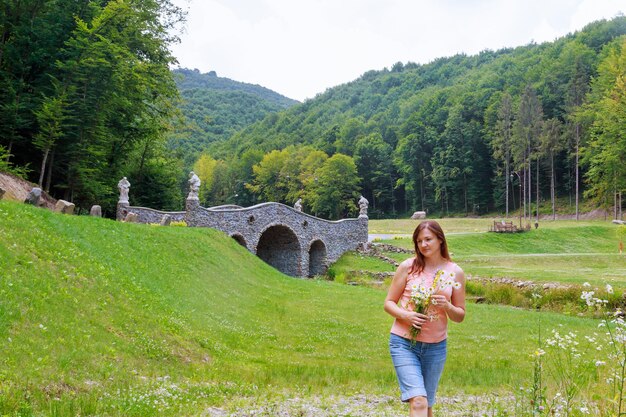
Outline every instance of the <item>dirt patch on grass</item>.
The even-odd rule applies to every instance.
[[[401,402],[398,396],[357,394],[352,396],[314,397],[303,398],[297,397],[271,401],[264,401],[260,405],[255,399],[235,407],[237,411],[215,407],[207,408],[202,415],[208,417],[291,417],[295,416],[310,417],[349,417],[353,416],[368,417],[395,417],[408,415],[408,405]],[[468,395],[457,395],[439,398],[434,410],[436,415],[451,417],[474,417],[485,416],[490,411],[511,409],[515,399],[509,396],[487,395],[480,396]]]

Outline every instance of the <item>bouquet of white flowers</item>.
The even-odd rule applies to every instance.
[[[427,314],[430,308],[435,303],[431,303],[431,296],[436,293],[450,287],[454,288],[458,288],[462,285],[455,281],[455,276],[454,272],[446,273],[444,270],[438,269],[435,274],[432,285],[427,288],[422,282],[422,285],[415,283],[411,286],[411,292],[409,306],[414,311],[421,314]],[[411,326],[411,339],[414,340],[416,336],[420,334],[420,329]],[[438,319],[438,314],[435,313],[429,316],[431,321]]]

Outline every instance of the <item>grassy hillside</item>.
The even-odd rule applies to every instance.
[[[232,410],[240,406],[266,402],[278,397],[341,395],[397,395],[397,387],[387,351],[387,334],[392,321],[382,310],[384,291],[320,281],[289,278],[273,270],[222,233],[207,229],[124,224],[100,218],[65,216],[15,203],[0,201],[0,353],[0,415],[156,415],[211,415],[211,409]],[[449,359],[442,383],[442,394],[500,392],[529,381],[531,364],[528,353],[534,351],[536,336],[535,323],[541,318],[544,328],[560,326],[585,333],[597,327],[593,320],[483,305],[470,305],[465,323],[451,326]]]

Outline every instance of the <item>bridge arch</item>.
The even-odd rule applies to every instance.
[[[245,239],[241,234],[237,233],[233,233],[230,237],[232,238],[243,247],[247,248],[247,244]]]
[[[292,276],[302,276],[300,249],[301,251],[301,246],[296,234],[290,227],[280,224],[276,224],[268,227],[262,232],[257,245],[256,252],[257,256],[267,263],[285,274]]]
[[[316,275],[321,275],[326,272],[327,264],[327,251],[326,246],[322,240],[317,239],[311,242],[309,249],[309,271],[308,276],[312,277]]]

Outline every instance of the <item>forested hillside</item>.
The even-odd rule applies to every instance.
[[[214,71],[204,74],[197,70],[177,69],[173,72],[181,97],[181,101],[178,106],[182,113],[183,121],[170,135],[168,139],[168,147],[179,152],[187,164],[192,164],[198,157],[200,152],[206,148],[210,143],[227,139],[239,130],[263,118],[270,113],[286,109],[298,102],[261,86],[239,82],[223,77],[218,77]]]
[[[111,214],[117,200],[116,184],[122,176],[128,176],[133,186],[134,204],[168,208],[180,207],[182,196],[178,181],[182,173],[181,163],[165,153],[165,134],[172,124],[178,92],[169,66],[176,62],[169,49],[176,40],[175,29],[184,19],[184,13],[169,0],[103,1],[0,1],[0,141],[0,170],[27,171],[30,179],[55,196],[72,201],[81,209],[97,203]]]
[[[23,174],[57,198],[68,199],[84,210],[97,203],[112,214],[117,198],[116,182],[125,175],[132,183],[132,204],[167,209],[182,207],[187,169],[191,164],[202,180],[201,197],[203,205],[231,203],[246,205],[269,200],[291,204],[302,197],[305,211],[331,219],[356,214],[356,201],[361,193],[370,201],[370,217],[389,217],[419,209],[440,214],[480,214],[496,210],[505,213],[520,208],[529,221],[539,199],[546,213],[560,205],[573,212],[586,202],[619,210],[626,185],[626,17],[592,23],[580,31],[549,43],[443,58],[424,65],[396,63],[389,69],[368,71],[355,81],[330,89],[299,105],[266,89],[191,70],[169,71],[175,60],[170,51],[176,27],[185,15],[169,1],[12,2],[0,1],[0,170]]]
[[[626,17],[618,17],[610,21],[600,21],[553,42],[439,59],[425,65],[396,63],[389,69],[365,72],[358,80],[331,89],[304,103],[277,114],[271,114],[223,142],[215,143],[197,164],[205,178],[204,200],[208,203],[234,202],[242,205],[269,199],[292,204],[298,196],[304,198],[305,210],[330,217],[354,213],[354,204],[337,208],[337,196],[356,198],[360,190],[369,200],[372,217],[422,209],[430,212],[468,214],[497,210],[504,213],[522,206],[525,216],[534,215],[536,201],[559,201],[577,212],[581,198],[606,206],[621,205],[619,193],[626,188],[626,37]],[[222,177],[231,166],[228,181]]]

